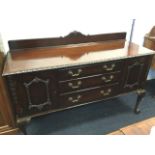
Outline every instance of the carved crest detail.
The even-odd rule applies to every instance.
[[[66,36],[64,37],[66,38],[79,37],[85,37],[87,36],[78,31],[74,31],[70,33]]]

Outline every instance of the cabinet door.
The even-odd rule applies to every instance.
[[[125,73],[124,77],[123,89],[127,91],[133,90],[144,86],[147,76],[150,65],[152,58],[151,56],[144,56],[146,57],[142,56],[144,57],[134,58],[128,59],[126,62]]]
[[[9,85],[13,100],[16,113],[19,116],[17,117],[25,116],[38,113],[49,110],[56,107],[55,101],[54,100],[55,84],[54,73],[50,71],[47,71],[43,72],[29,73],[21,74],[17,75],[8,77],[8,79]]]

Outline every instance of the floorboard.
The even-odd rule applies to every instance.
[[[155,127],[155,117],[139,122],[135,123],[131,125],[121,128],[120,129],[109,134],[110,135],[149,135],[151,131],[151,129],[154,125]]]

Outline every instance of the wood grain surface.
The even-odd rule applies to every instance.
[[[125,127],[121,128],[120,129],[109,134],[110,135],[149,135],[152,127],[155,126],[155,117],[151,118],[150,118],[146,120],[135,123]]]

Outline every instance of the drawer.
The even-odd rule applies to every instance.
[[[61,107],[65,107],[77,105],[83,103],[92,102],[96,100],[101,100],[109,97],[114,95],[118,93],[118,85],[114,85],[116,86],[106,87],[102,87],[91,90],[85,91],[80,91],[75,93],[65,94],[60,94],[59,101],[59,105],[60,103]]]
[[[98,75],[91,77],[81,78],[74,80],[64,81],[60,81],[59,84],[59,90],[61,93],[69,91],[80,90],[78,89],[83,89],[91,87],[105,85],[105,86],[110,84],[119,83],[121,78],[120,77],[121,73],[119,72],[115,73],[111,73],[102,75]]]
[[[97,64],[95,64],[87,66],[81,66],[68,68],[64,69],[60,69],[58,72],[58,76],[60,81],[69,80],[69,79],[73,79],[81,77],[89,76],[90,75],[101,74],[113,72],[121,70],[121,66],[123,65],[123,61],[114,61],[110,62],[103,63]]]

